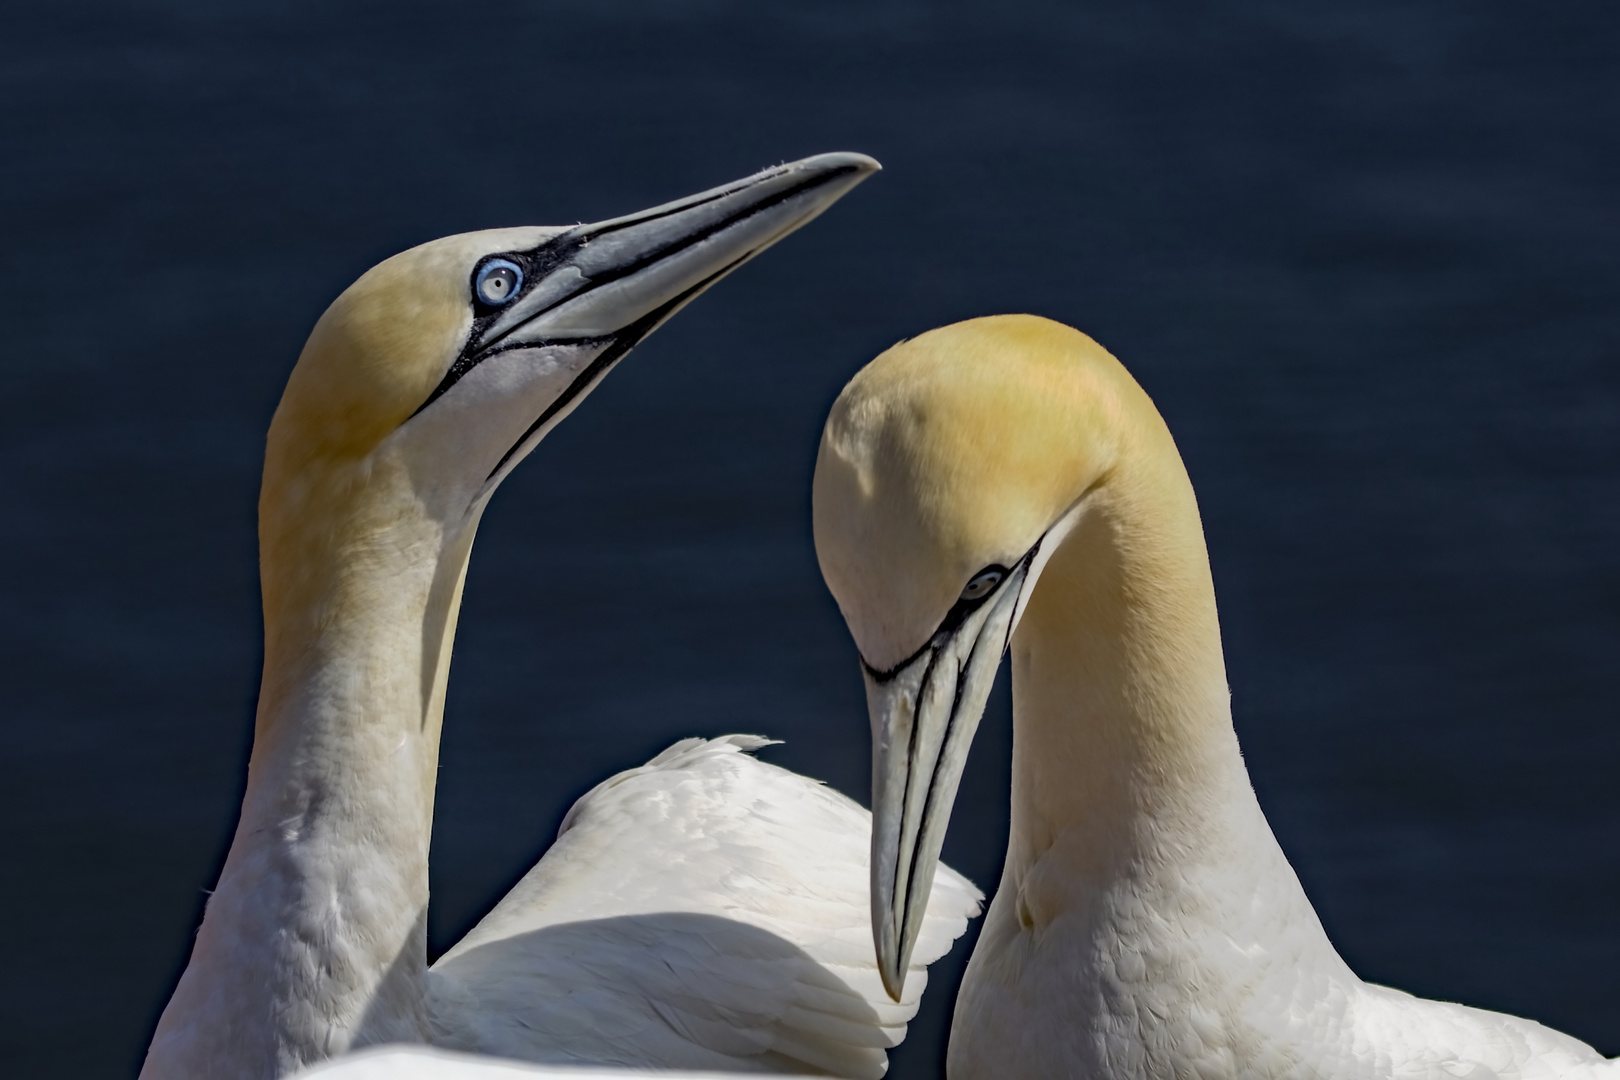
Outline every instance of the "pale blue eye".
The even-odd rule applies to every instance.
[[[520,290],[523,280],[521,267],[506,259],[492,259],[479,267],[474,280],[474,293],[479,300],[490,306],[500,306],[512,299]]]
[[[971,579],[961,594],[961,600],[970,602],[978,600],[989,594],[1004,578],[1006,572],[997,569],[983,571]]]

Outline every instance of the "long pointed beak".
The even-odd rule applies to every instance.
[[[592,340],[634,332],[638,340],[719,279],[815,217],[881,166],[873,158],[853,153],[828,153],[769,169],[737,181],[642,212],[565,231],[534,254],[544,276],[476,336],[479,351]]]
[[[563,230],[535,249],[510,254],[524,263],[525,280],[517,299],[476,319],[465,349],[417,412],[421,413],[484,360],[511,350],[565,349],[590,356],[572,380],[504,454],[485,479],[487,493],[641,340],[710,286],[782,238],[812,220],[881,166],[872,158],[856,153],[829,153],[779,166],[704,192],[628,216]]]
[[[968,753],[1013,626],[1028,569],[1027,560],[1011,570],[994,595],[953,627],[943,628],[916,656],[885,673],[866,669],[867,698],[873,738],[871,886],[872,922],[880,973],[887,991],[896,1002],[900,999],[912,952],[927,906],[949,818]]]

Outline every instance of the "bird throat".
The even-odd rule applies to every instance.
[[[1091,493],[1084,517],[1051,556],[1032,594],[1011,646],[1015,727],[1009,873],[1032,867],[1057,849],[1076,864],[1064,877],[1083,891],[1148,857],[1159,844],[1191,842],[1208,826],[1211,800],[1252,799],[1232,726],[1213,586],[1191,485],[1174,454],[1172,466],[1134,474],[1124,468]]]
[[[260,510],[275,513],[260,529],[266,621],[266,658],[245,798],[233,842],[198,934],[190,964],[160,1022],[143,1076],[279,1076],[352,1047],[382,1042],[427,1040],[426,915],[433,798],[449,660],[477,516],[453,532],[416,513],[385,476],[374,475],[333,514],[306,487],[291,506],[268,490]]]

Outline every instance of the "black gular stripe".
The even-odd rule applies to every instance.
[[[577,346],[606,342],[606,346],[511,446],[492,470],[486,480],[496,475],[531,436],[604,376],[613,365],[689,300],[753,255],[754,251],[750,250],[657,308],[613,334],[598,338],[535,342],[499,348],[485,355],[518,349],[535,349],[564,344]]]
[[[958,629],[970,613],[999,593],[1000,584],[996,588],[976,599],[959,598],[942,620],[934,633],[924,645],[890,668],[881,670],[874,667],[861,654],[860,661],[866,674],[879,685],[892,681],[899,673],[909,667],[927,651],[942,646],[947,638]],[[987,565],[975,576],[994,571],[1002,574],[1002,585],[1010,577],[1013,569],[1026,568],[1031,565],[1045,539],[1045,533],[1019,558],[1012,569],[996,564]]]
[[[970,613],[988,601],[999,591],[999,587],[973,600],[959,598],[924,645],[889,669],[883,670],[876,669],[861,656],[862,669],[877,683],[881,685],[890,681],[920,658],[925,652],[943,645],[946,639],[958,629]],[[1010,570],[996,563],[982,568],[979,574],[998,570],[1003,576],[1003,581],[1012,574]],[[1038,540],[1036,545],[1020,559],[1017,565],[1026,565],[1039,547]]]
[[[778,198],[759,204],[748,212],[720,222],[706,230],[683,237],[679,241],[645,253],[641,258],[582,281],[581,287],[560,297],[486,343],[484,349],[489,350],[526,324],[589,291],[631,275],[746,219],[759,211],[779,202],[809,185],[800,185]],[[664,212],[589,231],[582,229],[571,230],[546,245],[548,255],[554,256],[542,267],[537,267],[536,281],[565,264],[566,260],[594,239],[681,213],[724,197],[733,192],[723,192],[707,199]],[[562,240],[571,241],[559,246]]]
[[[852,165],[819,174],[749,206],[737,214],[646,253],[635,260],[582,281],[579,288],[560,297],[486,343],[481,341],[482,335],[517,298],[495,309],[474,298],[475,318],[465,346],[438,385],[410,418],[416,417],[482,361],[505,350],[499,343],[526,324],[594,289],[636,273],[794,197],[857,170]],[[671,209],[636,217],[600,228],[576,227],[527,252],[509,253],[525,265],[526,292],[570,261],[591,240],[679,214],[734,194],[742,188],[731,188],[699,200],[683,203]],[[612,364],[691,296],[746,259],[746,255],[654,312],[653,323],[606,363]],[[562,343],[555,341],[521,343],[520,348],[538,348]],[[650,315],[610,336],[625,334],[648,319]],[[564,339],[571,343],[588,344],[599,339]]]
[[[958,667],[951,708],[947,721],[947,726],[940,743],[940,751],[930,778],[923,804],[924,820],[919,821],[918,832],[920,837],[926,826],[926,816],[933,805],[941,774],[940,768],[950,743],[959,716],[965,686],[975,658],[983,646],[983,639],[976,639],[968,655]],[[916,899],[918,863],[921,855],[921,845],[913,846],[908,887],[902,909],[900,927],[901,932],[909,919],[909,913]],[[1039,547],[1040,541],[1020,562],[1027,567]],[[1010,618],[1001,651],[1004,652],[1010,640],[1011,624]],[[926,687],[928,678],[932,673],[932,661],[919,688]],[[914,720],[912,753],[915,754],[915,730],[919,726]],[[1027,581],[1026,577],[1020,584],[1020,592]],[[988,600],[993,593],[981,599],[981,603]],[[902,810],[902,822],[904,818],[904,804]]]
[[[931,654],[918,687],[917,699],[914,706],[907,758],[908,766],[906,781],[902,790],[902,800],[899,826],[902,840],[909,806],[911,789],[909,763],[915,760],[920,726],[922,698],[940,654],[936,651]],[[896,935],[903,935],[911,894],[915,884],[915,874],[917,866],[917,845],[914,845],[904,905],[902,905],[900,923],[894,928]],[[898,882],[900,868],[897,862],[894,871],[894,879],[891,883],[891,895],[898,893]],[[919,819],[918,836],[922,835],[922,823]],[[925,801],[924,814],[927,805]]]
[[[907,756],[908,763],[916,759],[921,706],[940,654],[949,637],[959,629],[969,614],[998,595],[999,588],[975,600],[958,599],[927,643],[892,668],[882,671],[873,668],[862,655],[861,663],[868,676],[880,685],[889,682],[927,653],[928,662],[919,681]],[[976,640],[957,672],[947,724],[924,796],[922,814],[926,815],[933,804],[940,779],[940,768],[955,728],[968,675],[983,643]],[[896,934],[903,934],[918,888],[918,868],[921,855],[921,845],[913,845],[906,888],[902,901]],[[903,831],[910,803],[911,787],[909,770],[902,791],[900,827]],[[1027,570],[1036,556],[1044,539],[1044,535],[1014,565]],[[980,574],[994,570],[1002,572],[1004,581],[1011,577],[1011,571],[997,564],[981,569]],[[891,895],[899,896],[898,881],[901,869],[897,863],[891,883]],[[1011,623],[1010,618],[1001,651],[1010,643]],[[926,822],[919,820],[918,835],[923,833]],[[1027,577],[1019,583],[1020,593],[1027,584]]]

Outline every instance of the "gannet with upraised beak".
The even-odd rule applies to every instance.
[[[952,1080],[1084,1077],[1503,1078],[1617,1076],[1620,1067],[1581,1042],[1528,1020],[1424,999],[1359,981],[1335,951],[1257,804],[1234,735],[1212,582],[1194,492],[1168,430],[1148,397],[1114,358],[1083,334],[1040,317],[1008,316],[960,322],[893,347],[857,374],[837,399],[824,430],[814,482],[814,529],[821,570],[846,619],[864,667],[874,740],[873,925],[881,970],[892,991],[900,992],[966,754],[1002,654],[1011,644],[1014,720],[1011,825],[1005,869],[957,1000],[948,1060]]]
[[[788,165],[639,214],[581,227],[508,229],[447,237],[393,257],[363,275],[319,318],[270,425],[259,513],[266,655],[247,788],[235,837],[182,978],[160,1020],[141,1075],[149,1080],[276,1078],[355,1047],[386,1042],[429,1043],[540,1062],[780,1071],[810,1069],[877,1078],[916,1002],[885,1000],[865,941],[867,814],[848,800],[746,754],[764,739],[689,740],[581,798],[545,858],[470,935],[428,971],[425,942],[430,824],[451,645],[474,532],[495,487],[634,345],[709,285],[816,215],[878,167],[860,154],[829,154]],[[977,905],[973,887],[954,877],[943,888],[925,953],[941,954]]]

